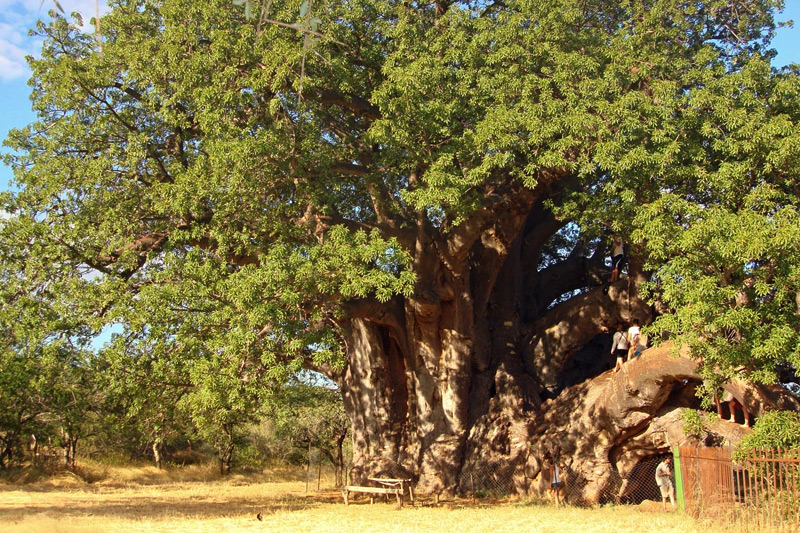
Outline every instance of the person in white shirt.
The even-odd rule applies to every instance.
[[[551,498],[558,507],[564,502],[564,480],[562,476],[562,465],[560,453],[560,447],[556,446],[552,453],[548,455],[548,460],[550,463],[549,475],[550,485],[548,489]]]
[[[616,331],[613,336],[611,349],[611,353],[616,356],[616,364],[613,372],[618,372],[621,368],[625,357],[628,353],[628,341],[626,333],[623,330],[623,326],[621,322],[618,322],[616,326]]]
[[[610,280],[611,283],[615,282],[619,277],[619,273],[625,262],[625,257],[624,246],[622,238],[615,234],[612,237],[612,272]]]
[[[633,324],[628,331],[627,338],[629,343],[628,354],[628,361],[639,355],[644,349],[643,339],[641,335],[641,330],[638,319],[634,318],[633,320]]]
[[[669,497],[673,509],[675,509],[674,492],[674,488],[671,477],[672,473],[671,467],[672,459],[669,455],[657,466],[655,474],[655,480],[660,490],[662,497],[663,508],[666,510],[666,501]]]

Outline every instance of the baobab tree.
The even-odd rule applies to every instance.
[[[773,383],[777,363],[798,364],[797,254],[798,82],[796,70],[775,71],[768,62],[778,0],[646,1],[358,2],[187,2],[138,0],[117,2],[102,20],[102,46],[61,17],[36,29],[45,38],[42,59],[32,60],[33,101],[40,120],[9,137],[19,192],[7,196],[3,246],[14,251],[20,284],[45,291],[68,314],[79,314],[92,332],[119,323],[128,342],[160,344],[181,360],[197,361],[248,383],[278,381],[303,367],[319,369],[340,384],[352,424],[356,477],[380,471],[401,471],[416,478],[420,491],[456,492],[466,471],[494,458],[506,462],[524,491],[538,475],[535,456],[554,437],[579,456],[576,435],[546,433],[570,420],[553,414],[575,402],[576,385],[611,413],[611,396],[589,394],[613,359],[602,341],[605,328],[636,318],[703,357],[701,363],[666,363],[639,376],[653,390],[637,399],[642,417],[617,431],[625,414],[595,418],[616,441],[601,450],[604,473],[616,469],[614,450],[645,429],[677,383],[734,377]],[[624,236],[629,262],[627,273],[608,285],[610,231]]]

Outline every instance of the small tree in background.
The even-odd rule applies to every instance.
[[[181,399],[194,387],[186,375],[185,365],[180,364],[180,360],[169,357],[169,350],[157,345],[153,347],[130,342],[122,337],[118,337],[113,340],[118,349],[110,350],[105,377],[112,395],[113,410],[119,418],[119,424],[129,426],[131,432],[127,438],[132,439],[151,450],[155,467],[162,468],[165,443],[182,431],[184,435],[190,431],[188,416],[179,406]]]
[[[33,428],[37,418],[46,408],[37,395],[33,394],[33,386],[36,374],[36,367],[29,362],[11,351],[0,353],[0,468],[6,469],[15,457],[15,451],[21,443],[23,438]]]
[[[275,422],[276,435],[281,439],[288,439],[296,450],[309,454],[306,460],[310,463],[310,449],[315,448],[331,462],[335,469],[335,478],[336,486],[343,484],[344,460],[344,444],[350,428],[350,422],[345,412],[340,390],[318,385],[310,385],[298,382],[285,387],[271,400],[270,416]]]
[[[61,350],[55,357],[44,360],[44,369],[46,373],[40,379],[39,389],[45,392],[49,409],[46,416],[50,423],[52,431],[56,431],[56,439],[63,450],[64,466],[73,471],[76,467],[76,459],[79,441],[84,440],[98,431],[98,425],[100,421],[99,412],[105,400],[106,392],[102,389],[100,376],[93,365],[92,354],[88,352],[74,352],[70,350]]]
[[[261,381],[245,379],[241,376],[228,373],[226,369],[214,366],[220,362],[213,356],[197,362],[191,372],[195,385],[187,395],[182,398],[180,405],[191,417],[199,437],[215,448],[218,457],[221,475],[231,472],[236,447],[244,443],[246,425],[257,419],[261,397],[266,392]]]

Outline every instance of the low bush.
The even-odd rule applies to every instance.
[[[800,412],[792,411],[767,411],[757,422],[752,433],[744,437],[734,452],[734,459],[738,461],[742,460],[752,451],[765,448],[787,448],[800,447]]]

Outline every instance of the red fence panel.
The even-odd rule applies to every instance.
[[[686,512],[692,516],[739,524],[742,529],[750,531],[793,532],[800,531],[800,449],[769,449],[752,451],[739,463],[732,461],[730,448],[682,447],[678,450],[682,496]]]

